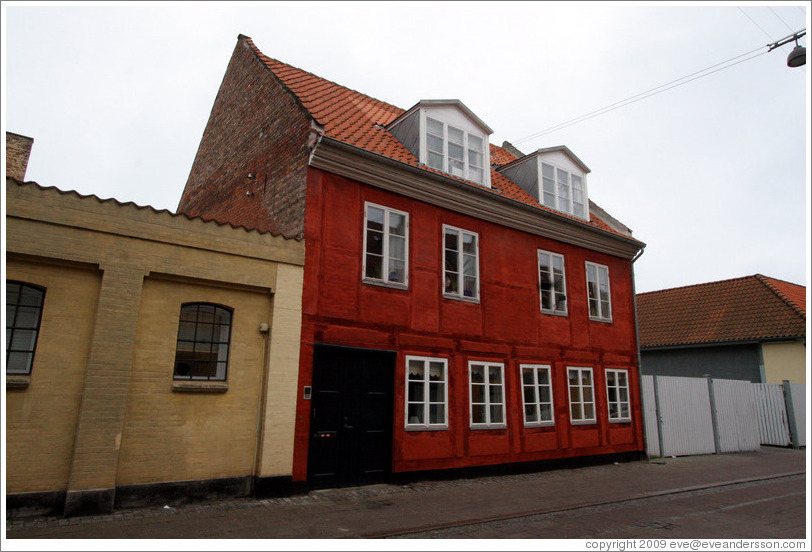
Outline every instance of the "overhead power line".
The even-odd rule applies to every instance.
[[[629,97],[599,109],[532,134],[513,142],[515,144],[525,142],[585,121],[656,95],[742,63],[770,52],[773,45],[766,45],[689,74],[638,94]],[[771,48],[754,55],[749,55],[764,49],[766,47]],[[805,29],[795,35],[803,33]]]

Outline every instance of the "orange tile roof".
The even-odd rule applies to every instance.
[[[304,110],[322,127],[326,136],[415,167],[451,178],[537,208],[620,236],[630,237],[607,224],[593,213],[589,222],[545,207],[516,184],[494,169],[490,169],[492,190],[449,175],[420,164],[417,158],[398,140],[385,127],[403,114],[405,110],[317,76],[264,55],[248,36],[240,35],[257,57],[298,101]],[[500,166],[518,159],[502,148],[490,143],[491,165]]]
[[[805,293],[805,287],[756,274],[752,276],[638,294],[638,318],[640,342],[642,348],[652,347],[805,337]]]

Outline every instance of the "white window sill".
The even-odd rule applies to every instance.
[[[569,316],[567,311],[557,311],[545,310],[541,310],[541,314],[556,316],[565,317]]]
[[[624,424],[631,423],[631,418],[624,418],[622,419],[611,419],[610,418],[609,423],[620,424]]]
[[[494,425],[486,425],[470,425],[470,430],[502,430],[507,428],[506,424]]]
[[[442,426],[426,426],[408,425],[404,427],[407,432],[430,431],[448,431],[448,425]]]
[[[225,393],[228,389],[228,383],[224,381],[207,381],[185,380],[173,380],[173,392],[206,393]]]
[[[362,278],[362,283],[387,288],[404,290],[408,290],[408,283],[387,282],[382,280],[375,280],[366,278]]]
[[[475,304],[481,304],[478,298],[460,296],[458,295],[452,295],[443,293],[443,298],[463,302]]]
[[[597,420],[593,419],[591,420],[571,420],[571,425],[597,425]]]
[[[527,428],[535,428],[554,427],[555,425],[554,421],[551,421],[547,422],[531,422],[529,423],[525,422],[524,427]]]
[[[6,390],[18,390],[25,389],[29,386],[30,382],[30,375],[20,374],[7,374],[6,379]]]
[[[592,321],[605,323],[610,324],[612,323],[612,318],[602,318],[594,317],[591,316],[588,318]]]

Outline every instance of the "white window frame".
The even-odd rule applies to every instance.
[[[469,369],[469,425],[470,429],[503,429],[507,427],[506,420],[506,405],[504,363],[480,361],[469,361],[468,365]],[[481,366],[485,369],[483,370],[484,382],[475,384],[472,380],[471,374],[474,366]],[[480,406],[485,406],[485,422],[475,423],[473,413],[475,404]],[[483,396],[483,402],[474,403],[474,385],[483,385],[484,389]],[[491,422],[491,408],[495,406],[501,407],[501,416],[502,422]],[[490,391],[492,386],[498,386],[501,396],[501,403],[491,402],[491,395]],[[498,367],[501,380],[497,383],[490,383],[490,368]]]
[[[552,373],[550,365],[536,364],[520,364],[520,377],[522,393],[524,427],[542,427],[555,425],[555,415],[552,382]],[[527,409],[529,405],[535,408],[536,420],[532,421],[528,421],[527,416]],[[549,397],[549,401],[542,401],[539,390],[543,386],[547,386]],[[542,405],[548,405],[550,413],[549,419],[542,419]],[[533,382],[529,384],[525,382],[524,374],[526,370],[532,372]],[[539,383],[539,372],[546,372],[547,376],[547,384],[543,384]],[[532,391],[533,398],[532,402],[528,402],[527,391]]]
[[[628,370],[622,369],[606,369],[605,374],[607,393],[607,400],[608,418],[610,423],[622,423],[631,421],[631,406]],[[621,374],[625,377],[625,385],[620,385],[618,376]],[[614,374],[614,385],[610,385],[610,374]],[[612,400],[610,391],[613,388],[615,392],[615,400]],[[627,416],[622,416],[623,408],[624,404],[626,408]],[[625,390],[625,401],[621,396],[621,390]],[[613,416],[613,405],[615,408],[615,412]]]
[[[443,224],[442,229],[442,259],[443,271],[441,281],[441,291],[444,297],[454,299],[478,303],[480,295],[479,258],[479,247],[480,245],[478,233],[473,232],[452,226]],[[463,269],[464,256],[463,249],[463,235],[473,236],[475,240],[474,271],[475,284],[473,296],[467,296],[463,295],[465,276]],[[446,232],[455,232],[457,236],[457,292],[450,292],[446,290],[446,275],[448,271],[447,265]]]
[[[587,289],[588,313],[591,320],[606,322],[612,322],[611,290],[610,283],[609,268],[605,265],[592,262],[586,261],[585,266]],[[593,283],[590,279],[590,268],[594,269],[596,278],[594,285],[598,295],[593,295],[593,290],[590,284]],[[606,301],[601,299],[601,287],[605,286]],[[593,315],[591,307],[593,302],[597,308],[597,315]],[[605,282],[601,282],[601,273],[605,274]]]
[[[539,204],[571,215],[584,220],[588,220],[588,202],[585,175],[568,169],[562,168],[543,159],[539,167]],[[544,165],[551,167],[554,175],[553,186],[554,205],[547,204],[544,197]],[[581,193],[581,202],[576,203],[582,207],[582,213],[576,213],[575,204],[575,190]],[[580,187],[573,184],[573,175],[580,180]],[[562,194],[559,185],[563,185],[566,195]],[[563,174],[567,177],[562,180]]]
[[[362,268],[362,282],[404,289],[408,288],[409,272],[409,213],[370,202],[365,202],[364,207]],[[370,206],[384,211],[382,254],[381,278],[367,277],[367,258],[369,254],[367,241],[368,231],[368,216]],[[389,219],[391,212],[404,216],[405,220],[404,227],[405,236],[404,251],[404,282],[390,280],[389,251],[390,240]]]
[[[448,377],[448,362],[446,358],[415,356],[405,356],[405,373],[406,387],[404,404],[405,402],[405,430],[448,430],[448,390],[449,386]],[[431,382],[430,377],[430,363],[443,363],[443,380],[439,382]],[[410,405],[418,405],[423,407],[424,422],[410,422],[409,415]],[[442,404],[444,413],[442,422],[433,423],[430,421],[431,405]],[[410,393],[410,382],[418,382],[423,384],[423,400],[412,400]],[[412,361],[422,363],[423,373],[423,380],[410,379],[410,365]],[[430,389],[432,384],[436,385],[441,382],[443,388],[442,401],[431,401]]]
[[[488,176],[489,167],[485,157],[489,155],[489,143],[485,136],[470,132],[462,128],[452,125],[441,119],[431,115],[424,115],[423,134],[421,141],[425,145],[423,162],[425,165],[450,175],[470,181],[483,186],[490,187]],[[442,139],[443,145],[443,152],[432,150],[436,153],[441,153],[443,157],[443,168],[433,167],[429,164],[428,130],[429,120],[443,125],[443,136],[432,133],[432,135]],[[463,136],[463,143],[452,142],[463,148],[463,175],[452,175],[450,168],[449,142],[450,138],[449,128],[462,132]],[[478,152],[481,156],[481,165],[476,165],[471,160],[471,146],[470,135],[480,139],[482,150]],[[482,180],[476,180],[473,176],[472,168],[482,170]]]
[[[569,410],[570,420],[573,425],[586,424],[593,424],[597,422],[596,415],[594,385],[594,375],[592,367],[567,367],[567,385],[569,401]],[[585,415],[583,405],[590,404],[592,408],[592,417],[588,419]],[[580,405],[581,417],[573,417],[573,406]],[[574,387],[570,381],[571,373],[577,372],[577,382]],[[582,383],[582,373],[589,373],[589,384]],[[590,389],[591,400],[585,400],[584,389]],[[573,388],[578,389],[577,400],[573,400]]]
[[[566,280],[566,267],[564,255],[539,249],[538,255],[539,289],[540,307],[541,313],[565,316],[568,314]],[[553,259],[556,258],[560,259],[562,267],[562,272],[561,276],[562,288],[560,291],[554,288],[547,290],[543,289],[542,270],[542,256],[547,256],[550,268],[550,277],[554,287],[555,281],[553,267]],[[555,306],[551,309],[544,309],[544,293],[550,294],[552,303]],[[562,295],[564,303],[563,309],[556,309],[557,303],[556,296]]]

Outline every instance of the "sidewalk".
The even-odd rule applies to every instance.
[[[314,491],[302,496],[262,500],[240,499],[180,507],[121,510],[111,515],[69,518],[44,518],[6,521],[6,539],[35,538],[79,539],[202,538],[326,539],[331,538],[374,538],[411,530],[444,527],[464,522],[493,520],[518,514],[550,512],[754,480],[806,473],[806,451],[763,446],[760,452],[671,458],[523,474],[459,480],[418,482],[405,485],[377,485],[368,487]]]

